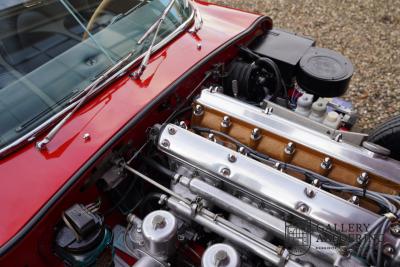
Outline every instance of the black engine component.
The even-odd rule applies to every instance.
[[[288,88],[292,86],[296,70],[296,67],[299,61],[309,48],[315,45],[315,41],[314,40],[277,29],[270,30],[266,35],[259,38],[252,43],[250,47],[254,52],[263,57],[267,57],[273,60],[278,66],[282,75],[283,80]]]
[[[328,49],[314,47],[309,49],[305,55],[301,58],[298,71],[296,76],[298,85],[304,90],[312,94],[322,97],[334,97],[339,96],[345,93],[348,87],[351,78],[353,74],[353,66],[349,59],[348,59],[339,53]]]
[[[55,241],[55,253],[65,262],[70,266],[91,266],[95,265],[104,266],[112,266],[113,262],[114,250],[112,245],[113,237],[112,233],[104,224],[103,217],[91,210],[93,206],[84,206],[80,204],[76,204],[64,212],[63,217],[64,224],[58,229]]]
[[[232,62],[230,66],[228,73],[229,73],[225,82],[226,84],[225,88],[226,88],[228,94],[233,96],[238,97],[257,102],[261,101],[269,91],[266,85],[266,81],[271,75],[254,62],[250,63],[242,60]]]
[[[233,96],[244,99],[245,101],[250,102],[259,103],[269,95],[271,95],[273,99],[271,100],[276,100],[277,97],[282,96],[287,97],[286,88],[282,80],[280,70],[273,60],[263,57],[258,56],[246,48],[241,48],[256,60],[254,61],[248,62],[241,59],[231,63],[225,82],[226,93]]]

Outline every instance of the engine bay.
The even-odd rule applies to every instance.
[[[397,266],[400,260],[399,245],[400,230],[398,207],[400,203],[399,162],[391,157],[389,150],[367,140],[369,135],[352,131],[358,117],[350,103],[340,98],[346,91],[353,73],[352,63],[344,56],[334,51],[316,47],[314,40],[275,29],[246,46],[239,46],[237,55],[226,62],[221,62],[205,73],[205,77],[167,119],[148,129],[146,142],[134,149],[126,148],[113,154],[94,174],[92,179],[103,195],[92,203],[77,203],[65,210],[55,231],[54,250],[57,256],[70,266],[188,266]],[[103,196],[111,203],[108,210],[100,209]],[[112,224],[104,219],[111,214],[117,218]]]

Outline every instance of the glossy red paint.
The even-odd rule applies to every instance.
[[[152,57],[150,64],[139,81],[132,80],[127,76],[122,77],[98,96],[79,110],[74,116],[60,131],[48,146],[48,151],[40,152],[35,149],[34,144],[29,144],[16,153],[10,155],[0,161],[0,246],[2,247],[27,224],[30,220],[69,179],[117,132],[130,120],[143,109],[167,87],[202,59],[223,44],[249,27],[259,16],[204,3],[200,3],[199,8],[203,16],[204,24],[197,36],[185,32]],[[145,120],[154,121],[156,114],[149,113]],[[83,140],[84,133],[90,133],[90,140]],[[0,261],[0,266],[5,259],[4,254]],[[202,44],[200,50],[197,46],[198,42]],[[143,129],[138,129],[143,136]],[[13,248],[14,255],[17,248]]]

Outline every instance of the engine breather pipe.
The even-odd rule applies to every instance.
[[[190,205],[182,202],[173,197],[170,197],[165,200],[168,207],[175,212],[187,218],[192,220],[215,233],[252,252],[267,261],[276,266],[285,266],[300,267],[301,265],[289,259],[288,254],[280,255],[277,252],[259,244],[249,237],[233,230],[230,226],[217,220],[214,220],[214,218],[204,214],[203,210],[194,213]],[[212,216],[216,217],[218,215],[209,212]]]

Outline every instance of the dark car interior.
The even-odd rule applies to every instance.
[[[161,13],[166,4],[162,1],[152,1],[134,0],[130,1],[106,0],[6,0],[14,5],[2,9],[0,3],[0,147],[10,141],[16,134],[20,136],[39,123],[45,120],[47,116],[59,111],[66,100],[88,85],[94,78],[121,58],[129,51],[137,46],[136,42],[149,26]],[[182,22],[172,13],[169,21],[165,22],[165,34]],[[90,32],[91,36],[86,33],[84,26]],[[69,12],[65,5],[74,12]],[[140,11],[134,12],[140,7]]]

